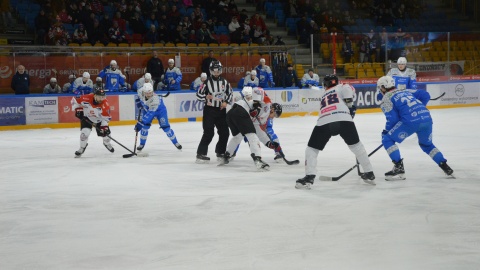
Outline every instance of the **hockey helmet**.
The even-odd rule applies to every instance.
[[[111,60],[110,64],[110,68],[113,70],[115,70],[118,66],[117,67],[117,62],[115,60]]]
[[[395,80],[390,76],[382,76],[377,82],[377,90],[382,92],[383,93],[390,90],[395,88]],[[383,92],[383,88],[385,89]]]
[[[99,103],[103,101],[106,97],[106,95],[105,90],[101,87],[97,85],[95,85],[94,90],[94,98],[95,102]]]
[[[274,103],[271,105],[271,109],[274,111],[275,115],[276,118],[280,117],[282,113],[283,112],[282,107],[281,105],[277,103]]]
[[[252,87],[248,86],[245,86],[242,90],[242,95],[247,99],[251,99],[253,95],[253,91]]]
[[[256,70],[252,70],[250,74],[252,76],[257,76],[257,74]]]
[[[329,88],[338,85],[338,77],[334,74],[328,74],[330,75],[326,75],[323,80],[323,84],[325,88]]]
[[[211,62],[210,65],[209,69],[210,69],[212,75],[219,76],[222,72],[222,67],[223,69],[221,62],[217,60],[215,60]]]
[[[404,57],[399,57],[397,61],[397,64],[400,65],[406,65],[407,63],[407,59]]]
[[[54,77],[53,77],[50,79],[50,83],[55,83],[56,84],[57,83],[57,79]]]
[[[83,78],[86,79],[90,79],[90,74],[88,72],[84,72],[82,75]]]

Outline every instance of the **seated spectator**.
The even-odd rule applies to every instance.
[[[170,40],[170,36],[169,33],[170,33],[166,27],[165,24],[161,23],[160,24],[159,28],[157,32],[158,34],[158,38],[159,42],[165,43],[169,41]]]
[[[175,31],[173,31],[170,41],[176,44],[177,43],[186,43],[186,39],[185,41],[183,34],[182,36],[182,26],[178,25],[177,26]]]
[[[112,26],[109,30],[109,34],[108,34],[110,42],[118,44],[121,43],[126,43],[127,41],[124,32],[119,28],[118,23],[117,21],[114,21]]]
[[[249,18],[248,13],[246,9],[242,9],[238,17],[239,17],[239,23],[243,24],[248,19],[249,21]]]
[[[253,25],[256,25],[259,30],[263,32],[267,30],[266,24],[265,23],[263,19],[258,12],[254,14],[250,20],[250,25],[253,29]]]
[[[108,30],[113,26],[113,22],[108,13],[105,13],[100,21],[100,23],[104,29],[106,29],[108,35]]]
[[[49,84],[47,84],[44,88],[43,93],[46,94],[55,94],[62,93],[62,89],[61,88],[57,83],[57,79],[53,77],[50,80]]]
[[[311,88],[315,86],[318,87],[320,83],[320,80],[318,74],[315,74],[313,70],[313,69],[310,68],[307,73],[305,73],[301,80],[302,87],[306,87]]]
[[[66,9],[63,9],[59,12],[58,17],[59,15],[61,22],[62,20],[62,23],[70,24],[72,21],[72,17],[67,13]]]
[[[200,18],[202,21],[206,21],[205,20],[202,10],[201,12],[201,7],[199,6],[197,6],[191,14],[190,17],[191,21],[195,21]]]
[[[146,20],[145,25],[146,29],[151,29],[150,26],[153,25],[155,26],[155,29],[159,28],[159,23],[156,19],[156,17],[155,13],[151,13],[149,18]]]
[[[73,36],[72,41],[80,44],[88,42],[88,37],[87,32],[83,24],[79,24],[77,29],[75,29]]]
[[[202,23],[202,25],[200,29],[196,31],[196,38],[197,42],[202,43],[208,43],[206,44],[214,43],[218,43],[206,26],[206,23]]]
[[[150,29],[146,34],[145,38],[145,42],[149,43],[154,44],[158,42],[159,42],[159,38],[154,24],[151,24],[150,27]]]
[[[93,27],[93,31],[89,34],[91,44],[94,45],[98,43],[104,44],[108,43],[108,39],[106,35],[106,30],[100,23],[97,19],[95,19]]]
[[[163,23],[167,28],[169,22],[168,21],[168,16],[169,12],[167,8],[167,5],[163,4],[165,5],[161,5],[160,9],[157,11],[156,16],[158,22],[159,24]]]
[[[125,19],[121,17],[121,12],[117,11],[115,14],[115,16],[112,20],[112,22],[114,22],[116,21],[120,29],[124,32],[126,31],[126,26],[127,24]]]
[[[180,35],[181,40],[183,40],[183,43],[186,43],[193,42],[189,39],[190,35],[190,31],[186,29],[188,28],[185,26],[181,26]]]
[[[168,14],[168,20],[169,18],[170,25],[172,28],[176,27],[179,23],[181,19],[181,15],[177,7],[178,6],[173,5],[171,8],[170,12]]]
[[[45,14],[44,10],[40,10],[39,14],[35,19],[35,23],[37,38],[37,43],[41,45],[45,45],[45,38],[50,28],[50,21],[48,17]]]
[[[261,28],[256,25],[252,25],[252,27],[250,31],[250,35],[249,35],[252,42],[260,45],[263,45],[266,40],[265,34],[264,33],[261,29]]]
[[[344,62],[347,63],[351,63],[351,58],[354,54],[353,46],[352,42],[349,37],[349,35],[345,35],[345,37],[344,41],[342,45],[342,53],[344,57]]]
[[[51,27],[48,34],[50,40],[50,44],[52,45],[63,46],[67,45],[70,40],[70,37],[68,32],[63,25],[58,16],[56,21]]]
[[[96,15],[100,15],[103,14],[104,10],[104,8],[102,2],[99,0],[91,0],[91,8],[92,12]]]
[[[228,27],[230,34],[230,38],[231,42],[236,43],[242,43],[242,34],[243,28],[239,23],[237,19],[237,17],[232,17],[232,20],[228,26]]]
[[[194,34],[196,32],[193,30],[193,26],[188,16],[184,16],[182,20],[182,21],[179,22],[179,26],[180,24],[181,26],[186,28],[189,31],[193,31]]]
[[[361,39],[357,45],[357,47],[359,51],[359,63],[369,62],[370,54],[370,42],[368,36],[364,36],[362,40]]]
[[[135,12],[133,17],[129,20],[129,25],[131,29],[134,34],[145,34],[146,28],[145,30],[145,25],[141,17],[140,18],[140,13],[136,12]]]
[[[222,11],[220,12],[219,13],[217,17],[218,23],[218,25],[228,26],[228,25],[231,21],[231,17],[228,11],[228,7],[226,6],[224,6]]]

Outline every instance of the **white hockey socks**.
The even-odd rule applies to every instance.
[[[243,139],[243,135],[240,133],[235,136],[231,138],[227,145],[226,151],[230,153],[230,155],[233,155],[237,147],[241,142]]]
[[[81,131],[80,138],[80,146],[81,148],[85,148],[87,144],[89,136],[91,132],[91,129],[87,128],[83,128]]]
[[[305,166],[305,174],[308,175],[316,175],[317,173],[317,168],[316,170],[318,154],[320,150],[307,146],[306,150],[305,151],[305,161],[306,159]]]
[[[367,153],[362,143],[358,142],[357,144],[351,145],[348,146],[350,150],[354,153],[358,161],[362,167],[365,173],[366,172],[372,172],[373,168],[371,164]]]
[[[251,153],[252,153],[256,156],[261,157],[261,152],[260,141],[258,137],[255,133],[249,133],[244,135],[247,137],[249,144]]]

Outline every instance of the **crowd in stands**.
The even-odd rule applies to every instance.
[[[100,43],[105,45],[109,43],[184,43],[241,43],[274,44],[273,40],[260,13],[250,16],[245,9],[239,11],[234,0],[117,0],[113,1],[101,0],[72,0],[63,2],[55,0],[22,0],[26,1],[32,1],[40,5],[40,9],[34,20],[34,24],[36,35],[36,43],[48,45],[65,45],[72,42],[80,44],[87,43],[94,45]],[[52,1],[58,2],[53,6]]]

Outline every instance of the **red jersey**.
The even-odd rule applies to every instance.
[[[102,126],[107,125],[111,118],[110,115],[110,106],[107,100],[105,99],[98,104],[94,99],[94,93],[83,95],[78,98],[72,98],[72,108],[74,112],[76,108],[82,107],[84,112],[84,116],[88,117],[88,119],[94,123],[101,123]]]

